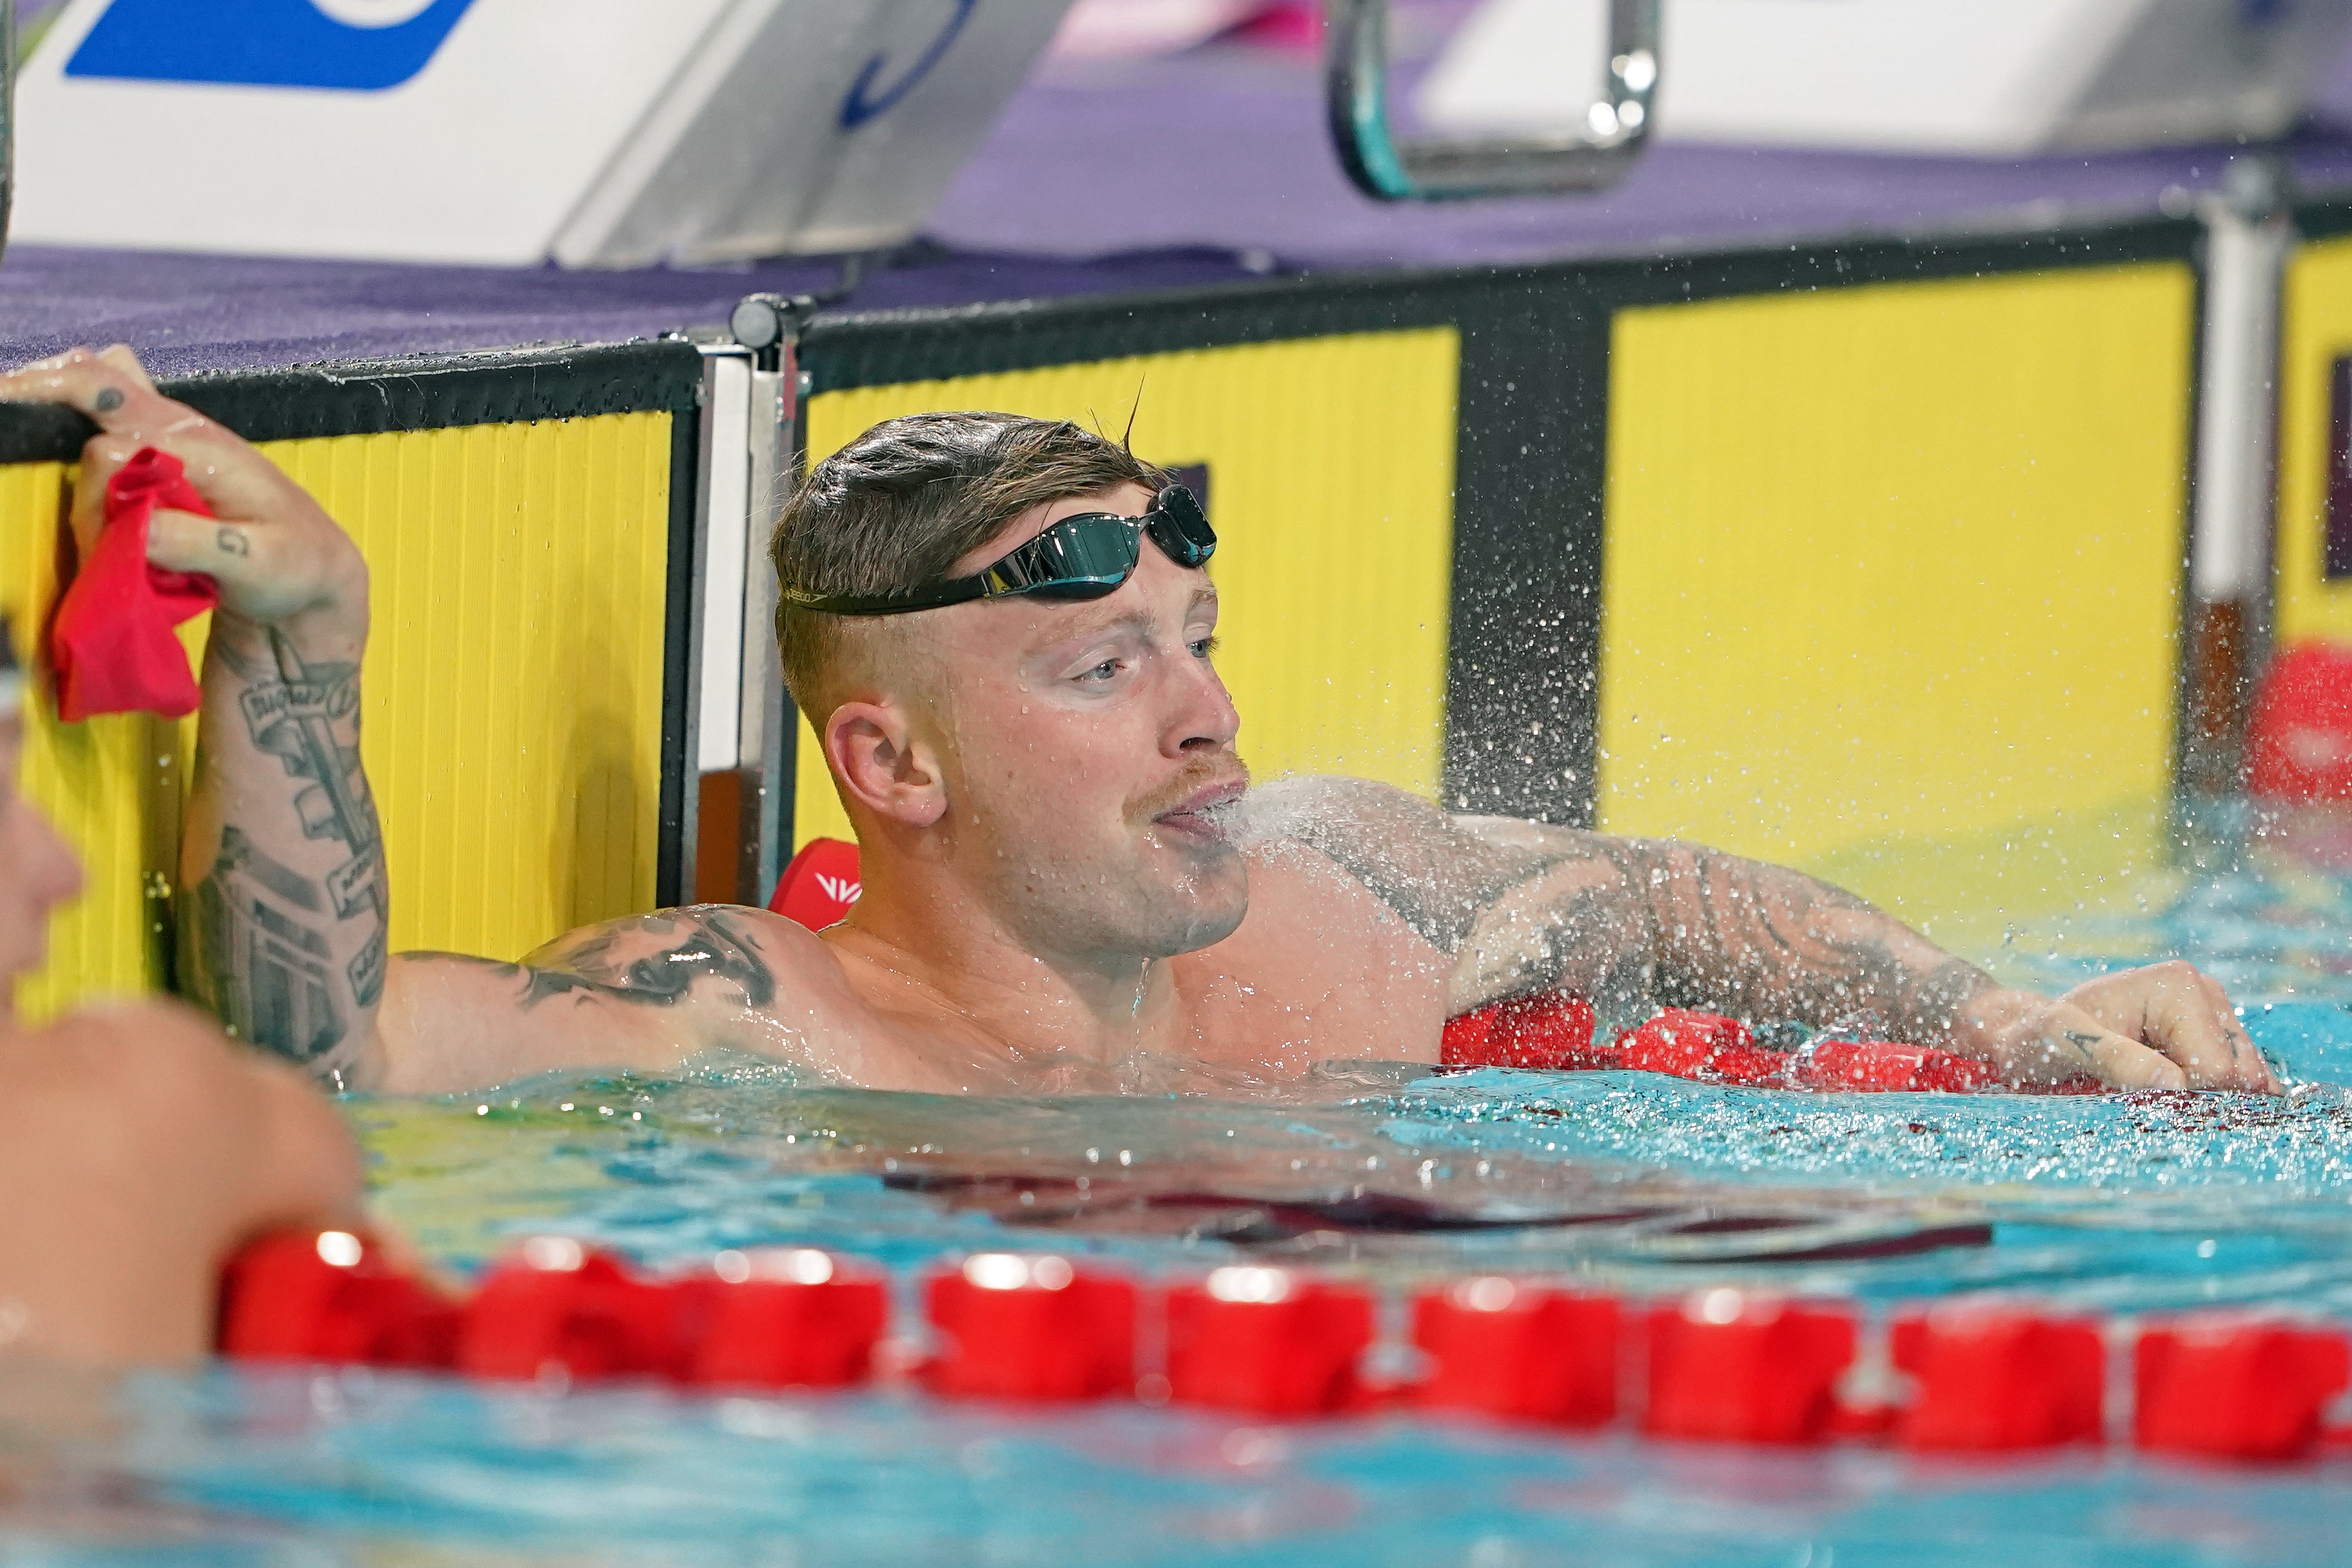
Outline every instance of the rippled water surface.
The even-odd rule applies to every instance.
[[[1162,1100],[971,1102],[798,1088],[770,1067],[719,1060],[677,1081],[583,1075],[451,1100],[354,1102],[385,1212],[453,1268],[474,1269],[520,1231],[558,1227],[666,1266],[729,1247],[791,1240],[873,1257],[908,1279],[942,1252],[1017,1244],[1097,1252],[1143,1274],[1188,1272],[1238,1255],[1309,1263],[1399,1288],[1449,1269],[1554,1271],[1640,1292],[1727,1280],[1885,1301],[1982,1289],[2018,1290],[2126,1313],[2233,1300],[2352,1311],[2352,887],[2324,840],[2221,876],[2144,872],[2105,883],[2099,903],[2027,930],[1990,919],[1937,933],[2020,981],[2055,987],[2119,962],[2193,955],[2231,984],[2256,1038],[2296,1085],[2284,1100],[2181,1094],[2096,1098],[1836,1096],[1717,1089],[1636,1074],[1337,1072],[1297,1106]],[[1048,1415],[935,1407],[891,1392],[841,1399],[679,1399],[648,1389],[481,1391],[442,1380],[279,1371],[144,1382],[126,1394],[115,1435],[24,1486],[0,1539],[22,1561],[893,1563],[1779,1563],[2341,1562],[2352,1526],[2352,1468],[2247,1475],[2083,1457],[1989,1467],[1923,1467],[1887,1454],[1748,1455],[1383,1420],[1280,1428],[1132,1407]]]

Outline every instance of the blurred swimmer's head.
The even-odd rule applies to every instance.
[[[1040,951],[1173,954],[1217,942],[1239,923],[1248,900],[1245,872],[1226,827],[1247,775],[1234,747],[1239,720],[1209,660],[1218,604],[1206,572],[1144,544],[1126,582],[1090,600],[1010,595],[885,616],[844,616],[783,604],[777,626],[785,679],[815,733],[865,851],[868,896],[902,867],[922,864],[968,881],[1016,932]],[[1137,519],[1150,511],[1171,478],[1122,446],[1072,424],[990,413],[944,413],[884,422],[818,466],[782,515],[772,550],[781,584],[802,595],[893,595],[983,571],[1064,520],[1090,511]]]
[[[79,893],[81,874],[76,858],[43,815],[18,789],[18,768],[23,742],[24,679],[15,653],[13,632],[7,618],[0,615],[0,1016],[13,1016],[16,982],[45,962],[48,919],[56,908]]]

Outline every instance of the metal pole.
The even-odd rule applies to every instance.
[[[777,519],[798,479],[803,401],[796,345],[801,330],[818,306],[816,299],[762,294],[747,297],[734,310],[729,326],[737,345],[750,355],[745,519],[740,531],[741,605],[735,765],[738,809],[734,898],[741,903],[762,907],[772,896],[792,848],[797,729],[782,682],[774,635],[778,589],[767,552]]]
[[[2206,241],[2187,632],[2182,786],[2192,802],[2222,800],[2238,789],[2248,700],[2269,634],[2273,574],[2274,464],[2279,338],[2284,265],[2293,243],[2286,169],[2273,155],[2238,158],[2230,165],[2221,189],[2202,203]]]

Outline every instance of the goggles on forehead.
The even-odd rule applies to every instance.
[[[1211,559],[1216,538],[1199,502],[1184,486],[1172,484],[1160,491],[1151,509],[1137,518],[1093,511],[1065,517],[980,573],[883,595],[828,595],[785,588],[783,598],[799,608],[847,616],[889,615],[929,609],[981,599],[1018,595],[1079,600],[1099,598],[1118,590],[1137,570],[1145,536],[1179,566],[1196,569]]]

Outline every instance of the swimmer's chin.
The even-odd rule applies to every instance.
[[[1236,852],[1229,875],[1234,879],[1230,889],[1220,886],[1213,896],[1191,878],[1181,894],[1192,907],[1177,938],[1166,945],[1161,955],[1171,957],[1212,947],[1229,937],[1241,926],[1248,911],[1247,871]]]

